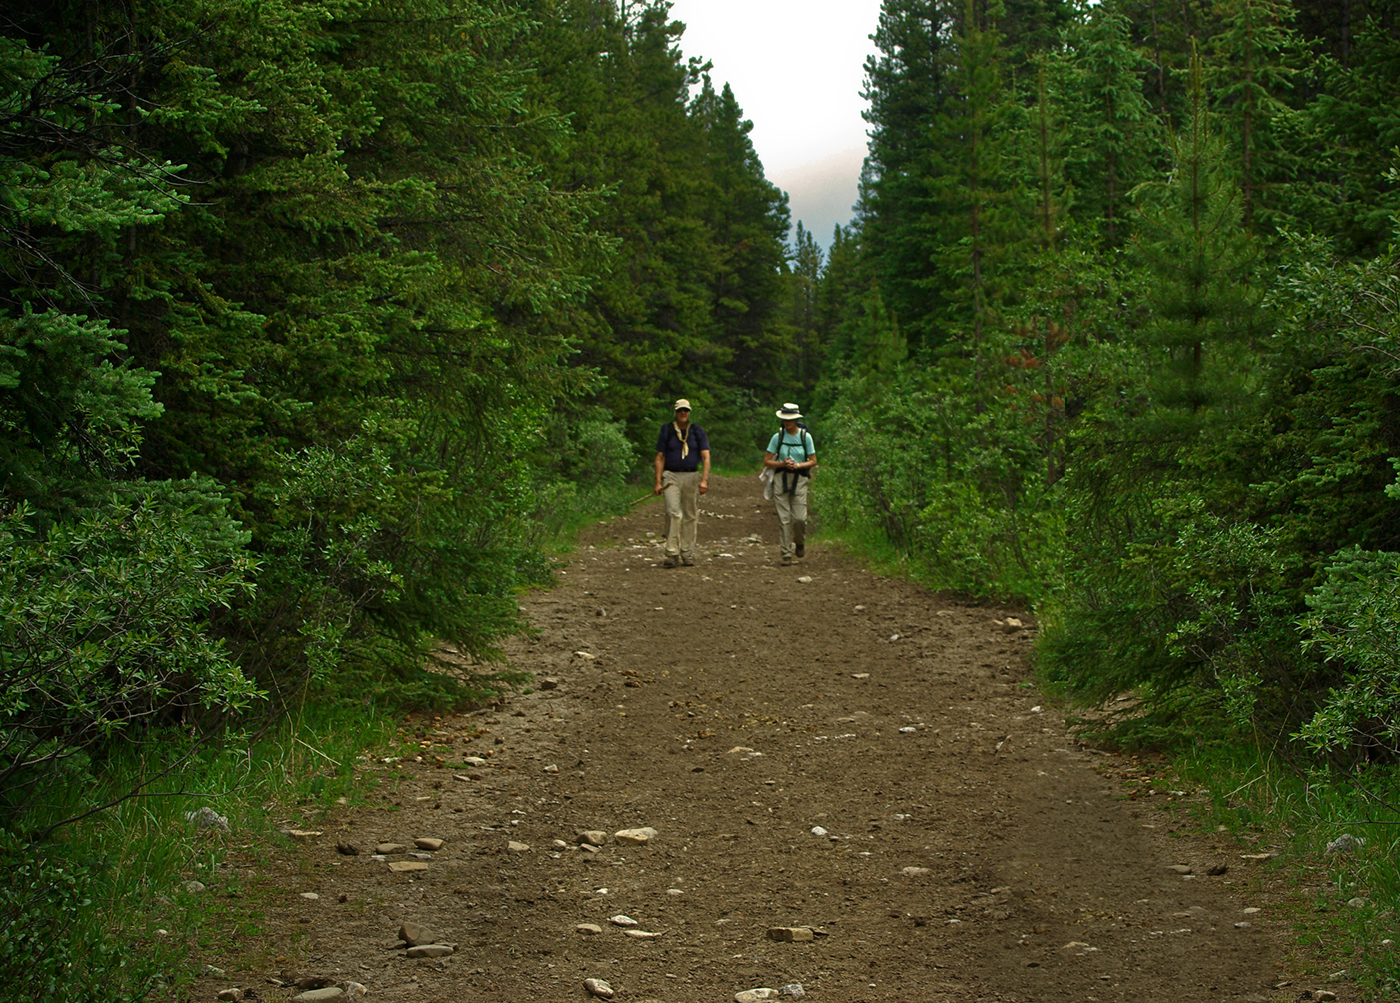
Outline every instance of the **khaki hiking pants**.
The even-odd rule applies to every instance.
[[[702,475],[701,470],[690,472],[664,471],[662,475],[663,494],[666,516],[666,555],[673,558],[692,559],[697,533],[699,509],[699,486]]]
[[[789,472],[786,478],[787,485],[791,485],[793,480],[797,482],[791,494],[784,491],[784,473],[775,470],[774,487],[774,499],[779,521],[779,533],[781,556],[790,559],[794,554],[795,544],[805,539],[805,524],[808,513],[808,478]]]

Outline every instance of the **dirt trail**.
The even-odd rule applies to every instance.
[[[260,932],[212,958],[228,975],[203,981],[200,993],[239,984],[262,1000],[288,997],[267,976],[311,973],[365,984],[373,1001],[584,1000],[584,979],[606,979],[621,1001],[727,1001],[743,990],[800,983],[811,1001],[1146,1001],[1295,999],[1299,987],[1281,988],[1283,920],[1253,908],[1251,848],[1192,835],[1191,824],[1161,806],[1170,795],[1127,799],[1121,778],[1132,762],[1077,746],[1028,678],[1031,631],[1004,632],[1005,610],[967,606],[864,571],[816,538],[796,566],[777,566],[776,521],[754,478],[718,478],[702,506],[698,565],[669,571],[660,566],[658,503],[589,530],[552,590],[522,600],[538,634],[511,651],[516,665],[559,682],[473,715],[444,719],[426,734],[422,763],[376,764],[382,799],[341,814],[262,873],[272,904]],[[446,839],[420,872],[398,873],[367,854],[381,841],[409,844],[418,836]],[[424,924],[457,949],[448,959],[408,960],[395,934],[405,919]],[[642,826],[657,830],[647,846],[619,846],[612,833]],[[773,927],[811,927],[811,942],[778,942],[765,935]],[[624,913],[657,938],[632,938],[608,919]],[[610,835],[597,853],[577,846],[583,829]],[[336,841],[357,844],[365,855],[338,855]]]

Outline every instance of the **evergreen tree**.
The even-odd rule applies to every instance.
[[[1001,76],[1001,35],[992,27],[981,24],[972,0],[967,1],[960,23],[943,50],[948,98],[929,131],[929,149],[921,166],[926,188],[931,196],[930,217],[922,224],[938,234],[919,287],[931,303],[930,319],[935,326],[921,333],[928,348],[948,344],[973,359],[976,371],[985,370],[988,334],[1005,302],[1013,293],[1010,278],[1014,246],[1028,236],[1014,216],[1015,200],[1021,196],[1008,161],[1013,102]]]
[[[824,269],[823,251],[799,220],[796,227],[787,276],[790,302],[789,322],[794,338],[793,351],[790,356],[790,370],[786,375],[785,385],[794,387],[805,395],[809,394],[820,374],[826,346],[822,325],[821,286]]]
[[[1245,363],[1241,350],[1259,330],[1261,291],[1250,282],[1257,248],[1242,228],[1243,196],[1226,161],[1224,146],[1207,104],[1200,59],[1192,62],[1191,102],[1183,130],[1173,138],[1173,171],[1169,181],[1141,187],[1143,227],[1137,245],[1156,278],[1151,295],[1152,318],[1146,330],[1145,346],[1152,374],[1154,411],[1161,416],[1201,415],[1208,403],[1227,407],[1233,397],[1224,387],[1242,379]]]
[[[1070,34],[1071,61],[1075,72],[1072,88],[1064,87],[1071,111],[1067,116],[1073,152],[1067,157],[1066,172],[1075,189],[1075,215],[1105,247],[1120,247],[1128,236],[1127,192],[1146,179],[1156,151],[1162,147],[1156,138],[1158,125],[1143,93],[1143,72],[1148,66],[1131,39],[1127,17],[1107,4],[1095,7]]]
[[[942,243],[937,228],[937,197],[927,186],[928,162],[933,144],[932,127],[949,99],[944,48],[955,23],[941,0],[884,0],[874,40],[878,53],[867,60],[864,96],[868,101],[869,147],[861,182],[859,212],[863,258],[871,274],[878,276],[883,297],[912,341],[934,343],[936,324],[927,283],[929,267]]]
[[[724,382],[730,387],[767,396],[775,393],[781,364],[791,352],[790,335],[781,311],[784,244],[789,225],[786,196],[766,179],[749,137],[753,124],[744,118],[728,83],[717,96],[707,75],[690,109],[690,118],[702,132],[705,153],[703,180],[697,210],[706,223],[715,248],[716,269],[710,278],[712,341],[723,347],[729,360]]]
[[[1293,7],[1277,0],[1220,0],[1214,12],[1220,23],[1210,41],[1210,64],[1205,78],[1222,128],[1233,137],[1231,152],[1238,165],[1238,181],[1242,194],[1242,224],[1251,231],[1261,222],[1265,232],[1272,230],[1284,189],[1298,173],[1295,115],[1288,104],[1297,74],[1294,64],[1299,44],[1291,28]]]

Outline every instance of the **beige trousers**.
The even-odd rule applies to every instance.
[[[808,478],[789,472],[786,477],[787,485],[791,485],[795,479],[796,484],[791,494],[784,491],[784,473],[775,470],[774,487],[774,499],[779,521],[780,550],[783,557],[789,558],[793,556],[795,543],[803,537],[808,513]]]
[[[671,557],[692,558],[697,534],[699,507],[699,486],[702,475],[701,470],[690,472],[664,471],[662,475],[663,494],[666,516],[666,556]]]

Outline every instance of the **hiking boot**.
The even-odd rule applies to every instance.
[[[781,560],[781,564],[784,566],[789,566],[794,562],[791,556],[784,555]]]
[[[686,555],[682,555],[680,562],[682,566],[691,567],[695,564],[693,557]]]
[[[803,558],[805,555],[805,546],[802,542],[795,545],[795,554],[797,558]]]
[[[662,563],[662,568],[676,568],[679,562],[677,557],[671,556],[667,556]]]

